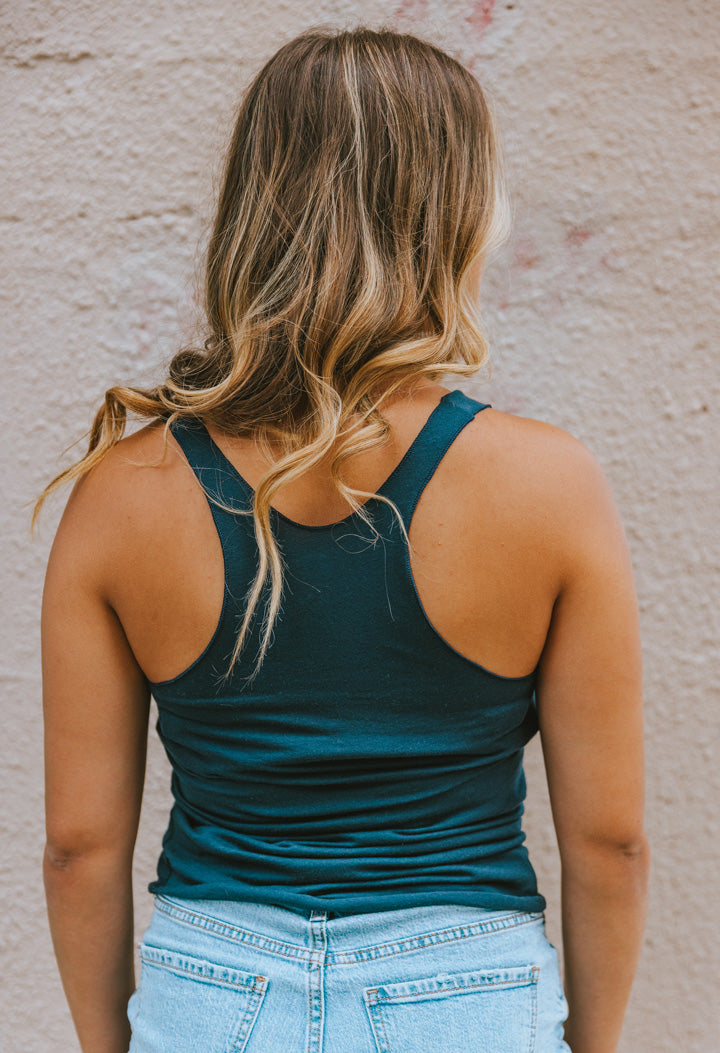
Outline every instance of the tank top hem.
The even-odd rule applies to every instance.
[[[244,901],[266,904],[301,913],[316,911],[341,916],[440,905],[458,905],[475,907],[493,911],[515,911],[529,913],[542,913],[546,907],[546,899],[538,893],[525,895],[500,892],[492,889],[452,888],[448,887],[398,893],[376,891],[365,895],[357,894],[313,895],[278,886],[258,887],[239,882],[222,883],[218,882],[200,883],[190,885],[170,880],[152,882],[148,888],[153,895],[170,897],[192,901]]]

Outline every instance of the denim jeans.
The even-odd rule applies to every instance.
[[[251,902],[181,900],[159,895],[140,948],[141,980],[127,1007],[133,1034],[129,1053],[556,1053],[570,1052],[562,1037],[567,1010],[555,951],[545,936],[543,915],[452,905],[422,907],[338,917],[321,912],[302,913]]]

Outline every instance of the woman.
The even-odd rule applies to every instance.
[[[486,100],[475,79],[448,55],[410,36],[361,29],[342,33],[309,32],[283,47],[256,77],[240,107],[207,258],[207,343],[176,355],[165,384],[151,391],[112,388],[96,420],[87,457],[55,482],[78,478],[49,559],[43,614],[47,776],[46,889],[56,957],[84,1053],[215,1051],[374,1051],[608,1053],[615,1051],[641,940],[648,864],[642,821],[641,687],[636,607],[626,542],[604,476],[584,447],[557,428],[497,412],[438,383],[446,374],[470,375],[487,352],[475,306],[483,261],[504,231],[504,204],[495,133]],[[141,945],[141,984],[134,994],[131,865],[141,800],[150,694],[158,703],[158,729],[172,764],[174,805],[154,884],[155,912]],[[524,791],[521,750],[540,728],[562,865],[566,1003],[520,824]],[[122,439],[126,408],[150,420],[148,427]]]

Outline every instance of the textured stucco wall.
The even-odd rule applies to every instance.
[[[717,485],[719,451],[716,289],[720,278],[717,53],[720,7],[714,0],[606,0],[601,4],[529,0],[286,1],[128,0],[122,4],[9,0],[0,12],[3,166],[1,180],[3,374],[3,609],[0,903],[2,966],[0,1047],[10,1053],[65,1053],[77,1048],[52,957],[41,890],[42,782],[38,618],[42,573],[60,502],[52,504],[36,542],[29,542],[27,502],[56,469],[60,451],[85,431],[106,386],[122,380],[151,380],[193,319],[193,265],[210,216],[213,178],[238,92],[256,66],[287,38],[311,23],[390,22],[437,39],[471,64],[499,103],[516,206],[516,233],[487,275],[484,301],[496,355],[493,380],[471,390],[507,410],[549,420],[575,433],[596,452],[610,476],[625,520],[637,573],[645,642],[648,745],[648,825],[655,856],[646,946],[623,1040],[622,1053],[704,1053],[720,1049],[718,965],[718,627],[716,598],[720,591]],[[528,837],[549,906],[550,934],[558,938],[558,869],[538,750],[529,757]],[[138,932],[151,905],[143,889],[153,870],[168,807],[166,762],[153,743],[137,861]]]

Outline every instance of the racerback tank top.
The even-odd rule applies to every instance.
[[[159,711],[157,728],[172,767],[173,805],[152,892],[194,899],[252,900],[305,912],[320,910],[339,915],[435,904],[469,904],[492,909],[542,910],[544,906],[525,847],[521,824],[525,786],[522,765],[523,747],[537,730],[533,673],[516,679],[496,675],[452,649],[427,620],[414,585],[407,543],[393,510],[375,496],[366,505],[374,530],[356,512],[329,526],[303,526],[272,510],[272,527],[285,563],[283,603],[263,665],[252,679],[260,638],[259,616],[232,675],[225,676],[244,609],[244,599],[257,571],[257,551],[251,509],[253,492],[197,420],[174,423],[172,431],[207,496],[221,542],[225,568],[224,602],[216,631],[203,653],[180,676],[150,685]],[[456,436],[484,406],[456,390],[444,396],[378,494],[394,502],[407,529],[422,492]]]

